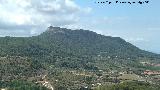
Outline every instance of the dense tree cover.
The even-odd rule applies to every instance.
[[[25,81],[21,81],[13,80],[15,81],[7,82],[0,81],[0,88],[6,88],[8,90],[50,90],[42,86],[34,84],[35,83]]]
[[[16,79],[22,79],[26,80],[28,76],[29,77],[33,77],[39,75],[46,70],[49,74],[50,78],[55,77],[53,78],[63,79],[60,84],[58,84],[57,88],[63,89],[69,87],[72,82],[69,82],[69,76],[66,74],[67,78],[60,74],[56,74],[60,77],[51,76],[57,72],[54,72],[55,68],[64,69],[62,68],[69,69],[82,70],[86,70],[95,72],[101,69],[103,70],[110,69],[120,69],[121,67],[130,68],[130,67],[135,68],[139,67],[144,68],[139,64],[139,60],[149,60],[155,62],[159,62],[160,58],[158,54],[151,53],[140,49],[133,45],[118,37],[114,37],[101,35],[91,31],[85,30],[73,30],[50,26],[48,30],[37,36],[27,37],[10,37],[8,36],[4,37],[0,37],[0,81],[10,81]],[[81,80],[82,76],[79,80],[79,77],[75,77],[72,81]],[[84,82],[88,84],[91,78],[87,78],[89,80]]]
[[[36,73],[37,73],[43,69],[44,69],[41,64],[41,63],[37,61],[37,62],[26,57],[12,56],[8,56],[4,57],[0,57],[0,80],[9,80],[9,81],[11,80],[23,78],[23,79],[27,79],[27,77],[30,77],[36,75]]]
[[[53,64],[56,66],[61,67],[78,68],[83,67],[86,69],[96,69],[95,65],[93,64],[88,63],[90,62],[94,62],[98,59],[96,57],[99,55],[101,57],[106,61],[108,60],[107,57],[111,57],[109,59],[112,60],[116,58],[120,59],[124,61],[125,63],[128,58],[130,58],[131,59],[127,61],[130,61],[138,59],[139,57],[153,59],[153,60],[158,58],[160,57],[156,54],[151,53],[141,50],[138,48],[118,37],[102,36],[104,35],[97,34],[94,32],[89,31],[85,30],[71,30],[63,28],[51,27],[49,27],[47,31],[37,36],[29,37],[1,37],[0,40],[0,55],[1,57],[12,56],[16,56],[27,57],[34,61],[35,62],[39,62]]]
[[[160,86],[156,85],[152,85],[148,83],[140,82],[126,82],[122,83],[114,85],[107,85],[99,86],[95,89],[93,90],[159,90],[160,88]]]

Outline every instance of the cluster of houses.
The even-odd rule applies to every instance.
[[[144,70],[144,75],[160,75],[160,71],[156,71],[146,70],[145,72]]]
[[[145,66],[151,66],[160,67],[160,64],[158,63],[159,64],[155,63],[145,62],[139,62]]]

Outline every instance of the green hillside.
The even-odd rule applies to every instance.
[[[81,71],[85,70],[90,72],[96,72],[100,70],[122,70],[122,68],[125,70],[129,68],[136,70],[140,68],[143,70],[147,68],[142,66],[139,62],[142,61],[147,61],[156,63],[160,62],[160,55],[149,52],[142,50],[119,37],[114,37],[101,35],[91,31],[85,30],[79,29],[81,30],[72,30],[64,28],[50,26],[46,31],[41,34],[37,36],[27,37],[10,37],[8,36],[4,37],[0,37],[0,67],[1,65],[0,72],[0,81],[10,81],[19,79],[20,80],[26,80],[30,77],[34,77],[39,75],[43,75],[47,73],[48,77],[53,79],[61,77],[60,72],[62,75],[62,82],[65,74],[67,74],[62,71],[70,70],[68,71],[76,70]],[[78,76],[76,80],[80,80],[84,77],[79,78]],[[64,85],[69,84],[66,87],[70,86],[68,81]],[[52,76],[57,74],[59,77]],[[51,82],[53,81],[55,80],[51,80]]]

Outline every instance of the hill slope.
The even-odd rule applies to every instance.
[[[120,38],[121,37],[114,37],[101,35],[91,31],[85,30],[79,29],[81,30],[72,30],[64,28],[50,26],[46,31],[41,34],[37,36],[27,37],[10,37],[8,36],[4,37],[0,37],[0,83],[9,82],[14,82],[14,80],[17,80],[35,83],[36,82],[43,82],[48,81],[52,83],[57,90],[66,90],[63,88],[72,88],[76,89],[86,85],[89,86],[93,83],[97,83],[96,77],[97,79],[100,74],[101,75],[99,71],[103,70],[106,72],[113,70],[125,71],[129,68],[138,72],[142,69],[146,71],[146,67],[143,67],[140,62],[143,61],[151,62],[155,63],[160,62],[160,55],[149,52],[142,50]],[[10,86],[4,85],[2,84],[1,88],[7,87],[10,88]],[[103,80],[99,81],[103,83]],[[40,86],[44,84],[40,83]]]
[[[80,69],[80,68],[88,70],[94,70],[106,68],[109,66],[112,67],[118,67],[116,66],[123,67],[127,66],[130,67],[135,67],[135,66],[139,60],[147,60],[155,62],[159,62],[159,55],[142,50],[120,38],[121,37],[113,37],[101,35],[91,31],[85,30],[72,30],[64,28],[50,26],[46,31],[41,34],[37,36],[29,37],[1,37],[0,40],[0,57],[7,57],[14,58],[11,60],[15,60],[15,57],[20,57],[27,58],[27,60],[30,60],[27,65],[26,67],[28,68],[32,66],[32,71],[30,72],[38,72],[41,70],[48,70],[49,66],[54,65],[54,67],[60,68],[63,67],[67,68]],[[25,62],[23,63],[19,63],[22,64],[19,68],[26,65],[24,63],[28,61],[22,59],[21,62]],[[9,66],[10,64],[8,63],[4,63]],[[3,59],[1,59],[1,64],[2,63]]]

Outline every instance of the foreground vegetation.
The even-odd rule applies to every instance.
[[[50,90],[48,89],[47,88],[43,86],[37,85],[34,83],[23,81],[14,80],[14,81],[9,82],[5,82],[1,81],[0,84],[0,89],[13,90]]]
[[[160,86],[156,85],[152,85],[148,83],[140,82],[126,82],[122,83],[114,85],[106,85],[100,86],[93,90],[159,90],[160,88]]]

